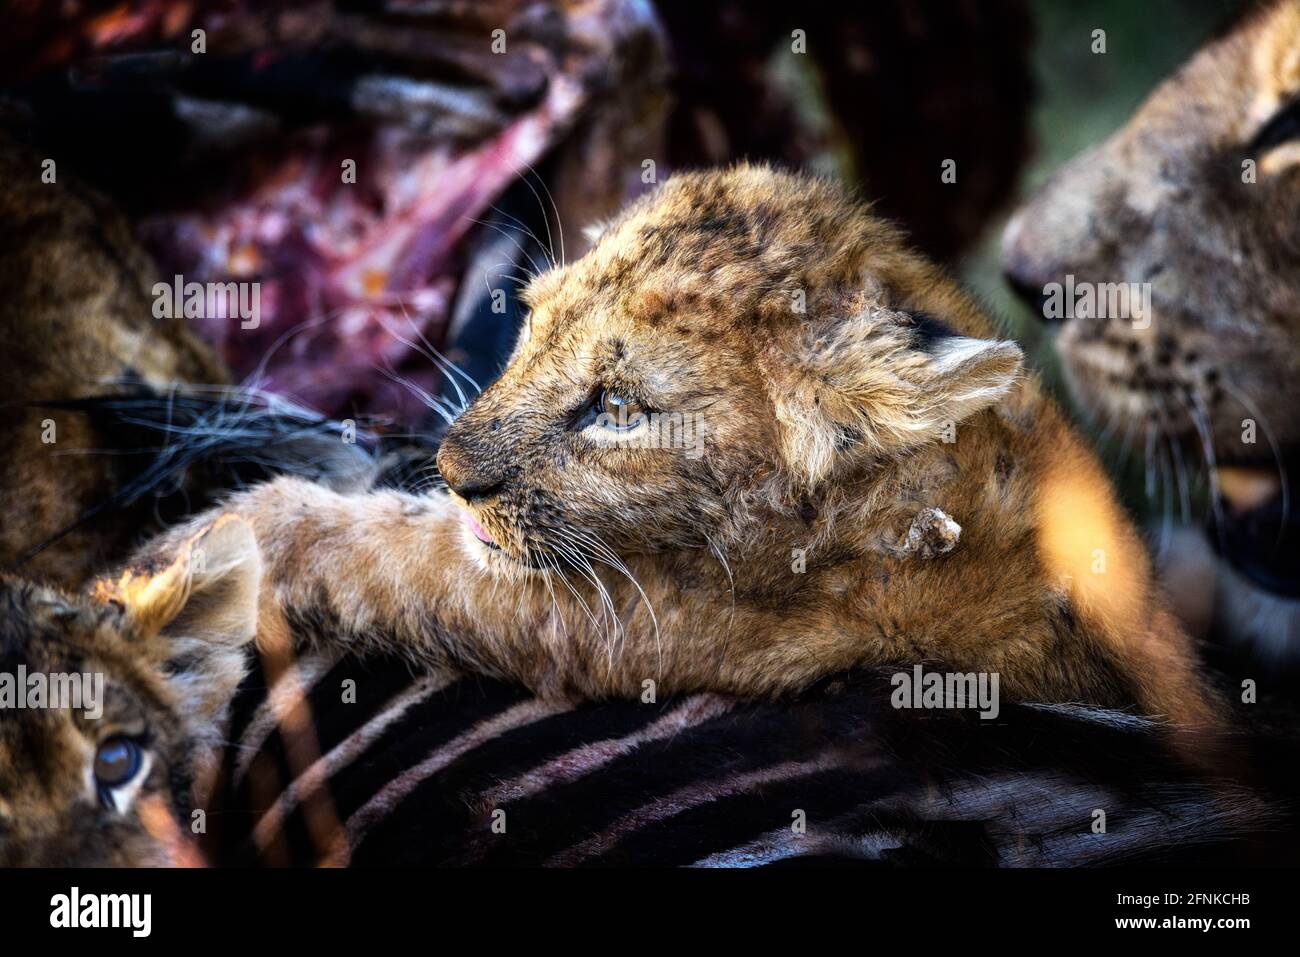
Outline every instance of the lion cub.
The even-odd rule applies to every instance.
[[[1153,588],[1146,554],[1096,462],[1022,366],[1018,346],[993,337],[991,324],[941,272],[909,252],[898,235],[833,183],[743,165],[729,171],[679,175],[608,223],[583,259],[535,278],[526,292],[532,315],[504,374],[453,423],[437,457],[448,493],[341,495],[296,479],[278,480],[233,497],[226,508],[253,524],[266,566],[261,629],[284,629],[356,648],[397,647],[420,662],[518,680],[544,696],[627,696],[706,689],[760,697],[792,692],[825,675],[858,666],[923,664],[934,670],[999,673],[1001,692],[1015,698],[1130,706],[1185,726],[1213,724],[1215,707],[1187,645]],[[155,550],[193,534],[182,528]]]
[[[255,635],[261,574],[257,543],[247,523],[223,518],[179,545],[171,561],[99,581],[82,597],[0,574],[0,732],[0,867],[187,865],[203,863],[192,840],[197,816],[214,782],[230,703],[246,670],[245,648]]]

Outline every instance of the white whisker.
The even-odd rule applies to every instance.
[[[1275,544],[1280,544],[1286,528],[1289,516],[1290,502],[1289,480],[1279,445],[1267,420],[1245,393],[1237,389],[1221,378],[1219,383],[1229,395],[1236,399],[1259,424],[1269,444],[1277,469],[1281,487],[1282,505],[1282,517],[1277,538]]]

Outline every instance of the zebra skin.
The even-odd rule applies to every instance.
[[[308,656],[294,661],[258,661],[238,700],[206,846],[215,864],[280,866],[672,866],[721,867],[829,864],[1024,866],[1259,864],[1295,859],[1295,832],[1288,804],[1267,787],[1200,778],[1171,759],[1154,724],[1123,713],[1069,705],[1005,705],[995,721],[968,711],[894,710],[885,673],[852,674],[824,682],[793,702],[757,704],[704,693],[655,703],[611,702],[570,707],[539,701],[521,689],[485,679],[413,675],[403,661]]]

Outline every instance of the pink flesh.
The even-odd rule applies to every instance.
[[[646,155],[641,146],[623,157],[628,129],[615,122],[622,98],[647,94],[616,79],[627,67],[628,50],[641,57],[648,41],[663,57],[661,28],[650,7],[611,0],[580,4],[541,0],[507,0],[501,14],[532,20],[546,11],[559,18],[563,43],[548,29],[515,40],[533,48],[530,57],[548,75],[544,96],[502,127],[489,122],[473,141],[401,124],[316,126],[231,152],[222,172],[195,186],[192,201],[137,217],[134,227],[158,265],[157,279],[170,286],[178,274],[184,284],[258,284],[261,322],[251,329],[237,319],[191,318],[190,322],[224,359],[235,377],[250,386],[293,397],[339,419],[370,412],[399,426],[424,427],[431,417],[419,394],[442,394],[443,377],[421,350],[422,339],[441,347],[473,241],[503,192],[576,132],[586,140],[561,166],[590,171],[592,193],[564,212],[590,221],[602,218],[645,187],[638,176],[619,175],[628,157]],[[282,27],[321,7],[310,0],[285,2],[284,19],[255,17],[245,0],[132,0],[103,15],[95,5],[64,4],[50,20],[47,39],[17,65],[18,75],[32,75],[85,58],[171,48],[199,24],[209,29],[209,43],[224,56],[255,51],[253,70],[269,69],[303,44],[348,37],[353,14],[324,4],[324,21],[290,44]],[[658,111],[637,111],[651,117],[633,138],[654,142]],[[450,31],[469,29],[479,21],[467,13],[452,13]],[[355,182],[343,183],[343,162],[355,161]],[[502,263],[502,282],[510,281],[517,263]]]
[[[280,155],[252,189],[207,207],[152,217],[140,224],[141,236],[163,265],[163,276],[183,275],[185,282],[259,281],[260,326],[245,330],[237,320],[191,319],[198,332],[214,344],[236,376],[251,385],[292,396],[335,417],[367,412],[383,414],[400,423],[416,423],[427,415],[416,390],[390,381],[390,371],[435,396],[442,391],[437,368],[418,353],[421,337],[440,346],[456,289],[462,241],[504,189],[533,164],[568,127],[582,104],[582,93],[563,77],[556,77],[545,100],[482,145],[458,154],[441,145],[429,147],[390,130],[379,130],[357,150],[344,147],[327,130],[314,131]],[[340,156],[357,155],[358,183],[340,181]]]

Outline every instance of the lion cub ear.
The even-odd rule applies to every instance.
[[[940,430],[945,423],[959,421],[995,403],[1010,390],[1019,377],[1023,366],[1023,352],[1017,344],[1010,341],[948,336],[933,340],[925,351],[930,359],[916,379],[926,393],[926,399],[912,428],[919,431]]]
[[[181,635],[216,644],[239,645],[250,641],[256,633],[262,562],[251,525],[236,515],[225,515],[180,544],[174,553],[158,560],[159,570],[130,568],[116,581],[101,581],[96,587],[96,597],[121,601],[140,635],[151,636],[163,633]]]
[[[805,327],[793,358],[794,370],[773,394],[782,435],[782,457],[795,480],[810,486],[826,478],[838,462],[859,458],[892,456],[947,437],[960,421],[994,404],[1012,388],[1021,373],[1023,354],[1015,342],[965,337],[929,316],[877,309],[846,319],[827,320]]]

